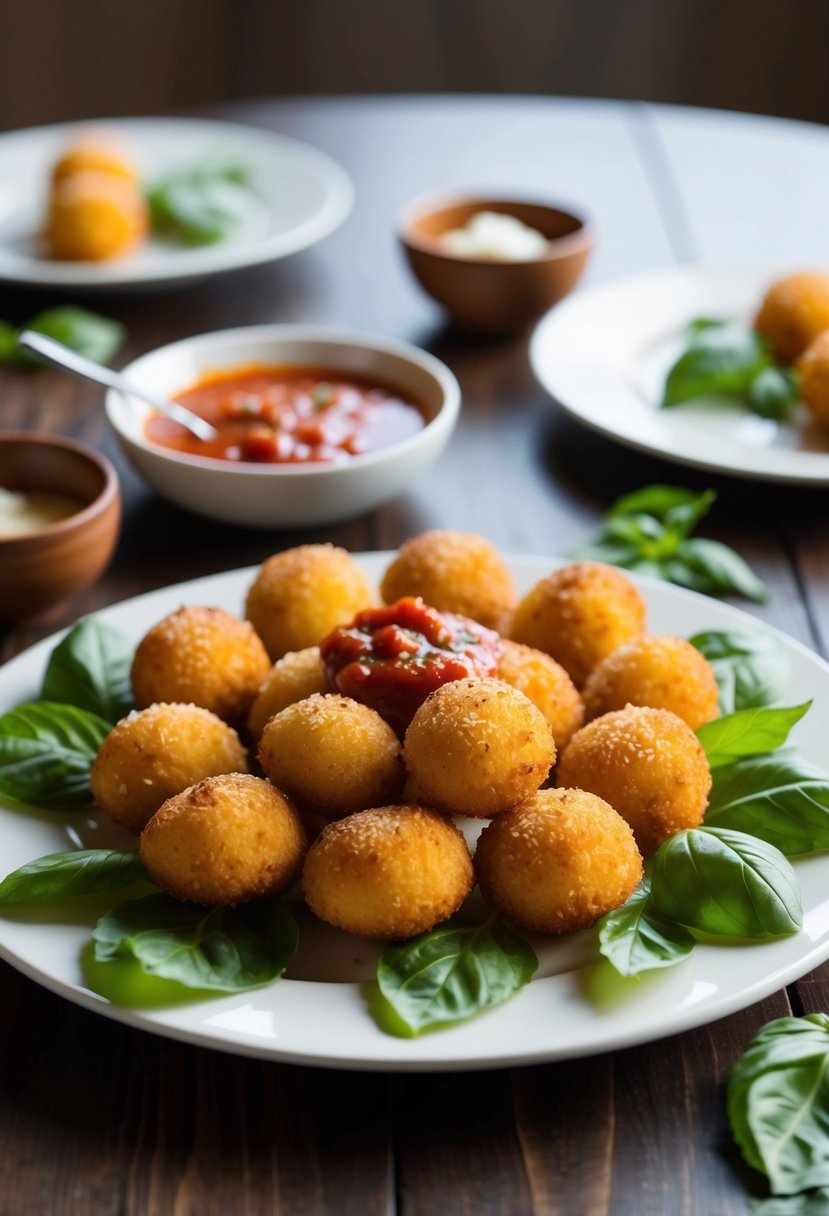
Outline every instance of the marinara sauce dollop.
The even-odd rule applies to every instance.
[[[420,597],[406,597],[391,605],[358,613],[350,626],[337,628],[320,644],[321,658],[329,680],[339,692],[373,708],[402,735],[414,714],[429,694],[446,682],[471,677],[494,677],[503,650],[498,634],[465,617],[431,608]]]

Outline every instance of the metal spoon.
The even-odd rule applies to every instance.
[[[201,440],[209,440],[217,437],[218,431],[206,421],[179,404],[169,401],[131,383],[118,373],[79,354],[64,345],[37,332],[25,330],[18,337],[18,346],[41,361],[82,378],[113,389],[125,395],[136,397],[150,405],[157,411],[173,419]]]

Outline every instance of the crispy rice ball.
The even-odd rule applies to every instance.
[[[132,182],[106,172],[84,171],[67,176],[57,183],[52,190],[46,236],[53,256],[58,259],[100,261],[111,259],[128,253],[146,236],[148,225],[146,204],[140,191]]]
[[[208,709],[233,725],[244,725],[251,705],[271,667],[266,649],[250,624],[218,608],[190,606],[178,609],[151,628],[137,648],[131,670],[131,679],[136,704],[140,709],[155,702],[190,702]]]
[[[800,397],[809,409],[815,420],[824,426],[829,427],[829,330],[825,330],[814,339],[799,358],[798,363]]]
[[[719,715],[718,685],[711,665],[691,643],[679,637],[642,635],[625,644],[602,661],[590,675],[583,689],[585,707],[588,721],[614,710],[621,710],[628,704],[666,709],[680,717],[694,730]]]
[[[558,569],[536,584],[520,602],[512,622],[511,633],[512,639],[550,654],[566,670],[577,687],[581,688],[593,668],[608,655],[633,637],[644,632],[646,617],[645,601],[631,580],[616,567],[596,562],[578,562]]]
[[[277,554],[265,561],[248,593],[245,613],[263,640],[272,660],[276,661],[289,651],[296,651],[317,645],[336,627],[350,624],[357,612],[376,604],[376,595],[372,584],[347,551],[329,544],[317,544],[296,547]]]
[[[400,742],[391,727],[370,707],[338,694],[316,694],[285,708],[267,722],[260,740],[258,758],[265,773],[279,787],[303,805],[325,814],[330,819],[395,800],[400,792],[404,778]]]
[[[663,841],[683,829],[699,826],[706,808],[712,777],[705,753],[693,730],[684,721],[666,709],[630,706],[607,714],[585,725],[573,738],[559,761],[557,776],[558,787],[575,787],[590,791],[609,802],[631,826],[642,855],[653,853]]]
[[[564,934],[587,928],[603,915],[627,901],[641,880],[643,871],[642,859],[629,825],[605,800],[581,789],[542,790],[490,822],[480,836],[474,860],[476,875],[485,898],[521,927],[538,932]]]
[[[139,856],[154,882],[175,898],[207,905],[233,905],[272,896],[289,888],[299,876],[307,842],[298,815],[291,803],[267,781],[253,776],[233,773],[206,779],[167,800],[148,823],[140,839]]]
[[[767,341],[774,359],[783,364],[792,364],[820,332],[829,328],[829,275],[815,272],[801,272],[777,281],[768,289],[754,323],[755,330]]]
[[[416,713],[405,735],[404,756],[407,768],[426,802],[444,811],[472,817],[489,818],[524,800],[542,784],[555,760],[556,752],[550,725],[539,709],[522,693],[497,679],[462,679],[445,684],[430,695]]]
[[[309,697],[313,694],[328,692],[330,687],[321,663],[319,647],[314,646],[295,652],[289,652],[278,660],[264,682],[251,707],[248,719],[249,734],[254,741],[258,741],[268,719],[288,706]]]
[[[449,530],[430,530],[406,540],[383,576],[380,592],[388,605],[408,596],[419,596],[431,607],[464,615],[499,631],[505,628],[516,603],[515,585],[511,572],[495,548],[481,535]]]
[[[365,937],[403,939],[426,931],[456,912],[474,884],[472,864],[464,837],[447,817],[431,809],[412,805],[367,809],[328,825],[308,852],[303,873],[305,900],[318,918],[354,934]]]
[[[561,751],[584,722],[584,707],[581,696],[564,668],[546,653],[502,638],[503,651],[497,672],[498,678],[522,692],[544,715],[551,727],[557,752]]]
[[[206,777],[227,773],[248,771],[247,755],[235,731],[210,711],[192,704],[160,703],[131,713],[117,724],[103,742],[93,763],[90,778],[93,797],[98,807],[117,823],[139,833],[151,817],[167,799]]]
[[[135,167],[124,153],[121,143],[107,131],[88,130],[78,134],[53,167],[52,182],[55,184],[76,173],[89,171],[106,173],[137,185],[138,179]]]

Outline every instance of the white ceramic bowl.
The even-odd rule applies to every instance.
[[[139,474],[163,496],[182,507],[209,518],[254,527],[292,527],[332,522],[361,514],[400,492],[441,454],[458,419],[461,392],[454,376],[439,360],[413,346],[360,333],[315,326],[267,325],[220,331],[178,341],[139,358],[122,371],[133,382],[168,398],[188,388],[207,372],[254,363],[311,364],[377,379],[410,394],[425,410],[429,421],[422,431],[386,449],[351,458],[345,465],[238,464],[180,454],[147,441],[143,427],[151,409],[139,401],[109,390],[105,409],[122,449]]]

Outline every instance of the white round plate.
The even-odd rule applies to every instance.
[[[804,929],[794,936],[756,945],[700,945],[685,963],[634,981],[622,981],[598,955],[592,931],[565,939],[531,936],[540,963],[537,978],[508,1003],[458,1026],[406,1040],[381,1032],[368,1012],[364,986],[372,976],[380,948],[302,917],[300,950],[286,978],[249,992],[167,1008],[137,1009],[113,1005],[84,986],[79,953],[89,937],[93,923],[49,923],[41,909],[28,921],[23,913],[0,918],[0,955],[25,974],[77,1004],[142,1029],[189,1042],[255,1057],[340,1068],[418,1071],[488,1068],[584,1056],[651,1040],[709,1022],[754,1003],[811,970],[829,956],[829,856],[819,856],[795,862],[803,893]],[[0,848],[4,873],[42,855],[79,845],[116,844],[112,829],[102,831],[84,817],[29,813],[6,806],[0,812]],[[152,622],[185,603],[215,604],[239,613],[254,571],[244,569],[156,591],[102,611],[98,616],[138,640]],[[647,598],[651,629],[688,636],[703,629],[755,624],[740,611],[702,596],[649,580],[637,580]],[[813,710],[796,729],[796,741],[807,758],[822,764],[829,702],[829,666],[797,642],[777,634],[792,663],[792,704],[814,697]],[[53,638],[26,651],[2,669],[2,710],[36,698]],[[519,557],[509,559],[522,592],[560,563],[547,558]],[[393,554],[357,555],[366,572],[378,578]]]
[[[226,271],[273,261],[312,245],[337,228],[349,214],[354,194],[347,174],[328,156],[301,142],[265,130],[220,121],[164,118],[126,118],[40,127],[0,135],[0,281],[90,292],[178,286]],[[249,169],[253,199],[249,215],[228,238],[211,245],[187,246],[151,238],[131,256],[103,262],[69,262],[50,259],[38,239],[47,207],[50,170],[75,133],[92,128],[111,132],[137,164],[141,180],[148,184],[170,170],[187,167],[213,155],[228,155]]]
[[[775,266],[699,266],[674,267],[646,273],[575,294],[548,314],[535,329],[530,350],[533,369],[544,388],[571,415],[611,439],[672,461],[756,479],[817,485],[829,484],[829,431],[815,423],[800,404],[789,421],[767,420],[724,398],[702,400],[667,409],[658,408],[667,371],[685,347],[688,322],[702,316],[750,323],[769,284],[792,269]]]

